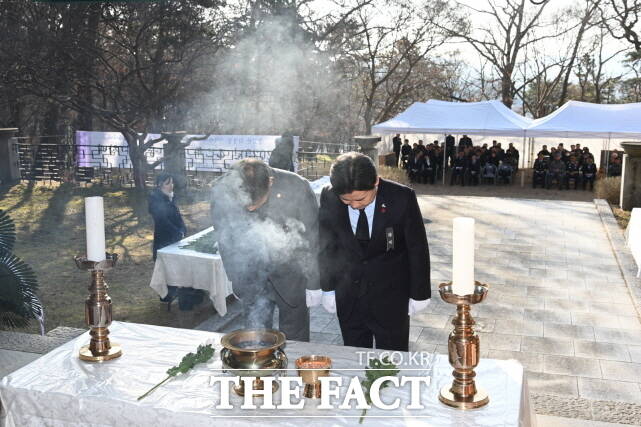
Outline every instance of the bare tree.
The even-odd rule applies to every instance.
[[[641,40],[639,36],[639,30],[638,26],[641,15],[641,0],[609,0],[603,9],[605,21],[608,30],[611,36],[619,40],[624,40],[630,43],[636,52],[636,56],[641,56]]]
[[[575,64],[587,32],[597,24],[599,17],[597,13],[598,3],[594,0],[585,0],[582,4],[565,9],[561,9],[556,12],[555,23],[552,32],[559,35],[554,40],[554,49],[550,49],[549,43],[531,43],[523,51],[523,57],[518,66],[518,78],[520,85],[515,85],[515,91],[523,101],[524,111],[531,113],[534,118],[545,116],[566,102],[568,97],[570,84],[570,78],[575,70]],[[529,37],[537,37],[537,30],[533,30]]]
[[[608,76],[606,65],[613,59],[627,49],[620,49],[611,53],[606,53],[604,49],[606,37],[608,32],[607,28],[601,27],[598,32],[592,39],[590,45],[587,46],[576,67],[575,71],[580,89],[580,100],[597,103],[612,102],[616,85],[621,78],[621,75]]]
[[[572,46],[572,50],[565,65],[563,81],[561,85],[561,92],[557,104],[558,107],[562,106],[566,101],[570,82],[570,78],[573,71],[575,62],[586,32],[595,25],[595,14],[598,9],[600,2],[597,0],[584,0],[582,10],[578,13],[579,19],[579,23],[574,42]]]
[[[502,102],[508,107],[512,106],[516,92],[514,81],[514,74],[522,54],[523,49],[532,44],[548,38],[558,36],[558,34],[545,33],[536,37],[528,37],[532,32],[547,25],[543,23],[541,17],[549,1],[533,5],[527,0],[506,0],[500,4],[493,0],[488,0],[488,9],[481,9],[465,4],[459,4],[460,11],[455,18],[448,21],[436,20],[431,23],[440,27],[453,37],[460,39],[470,44],[484,60],[490,63],[500,78],[500,91]],[[474,29],[470,16],[484,16],[491,22],[478,30]]]
[[[429,81],[431,67],[427,57],[435,48],[442,45],[446,39],[444,32],[430,25],[425,25],[425,21],[435,18],[434,14],[440,14],[446,3],[423,5],[401,4],[387,2],[385,11],[389,16],[381,16],[382,10],[375,7],[362,8],[358,13],[358,37],[351,37],[351,44],[348,49],[352,71],[358,76],[358,91],[362,101],[361,107],[364,129],[368,133],[373,124],[389,117],[401,107],[407,106],[408,100],[423,98],[425,94],[419,94]]]
[[[206,14],[203,6],[193,4],[185,0],[175,0],[152,5],[144,3],[131,4],[102,4],[97,12],[92,4],[67,5],[63,7],[53,4],[32,4],[28,10],[43,11],[50,18],[43,21],[39,15],[33,23],[29,14],[20,14],[13,16],[22,26],[41,29],[43,38],[47,39],[56,49],[43,55],[33,55],[38,50],[28,49],[11,52],[3,51],[3,56],[11,59],[16,66],[5,76],[8,82],[56,106],[96,118],[104,125],[122,133],[127,142],[137,188],[144,188],[147,171],[158,165],[148,164],[145,152],[159,140],[146,140],[150,131],[162,131],[164,127],[179,126],[188,110],[175,107],[189,105],[189,98],[193,93],[195,71],[205,64],[204,58],[216,53],[223,31],[210,25],[216,14],[217,3],[202,0],[210,9]],[[70,19],[76,23],[73,31],[61,31]],[[28,46],[30,36],[21,42]]]

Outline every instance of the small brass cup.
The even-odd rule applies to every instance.
[[[331,368],[331,358],[326,356],[312,355],[302,356],[295,361],[295,365],[298,371],[299,376],[301,376],[305,385],[303,395],[307,398],[321,398],[321,386],[319,378],[329,376],[329,372]]]

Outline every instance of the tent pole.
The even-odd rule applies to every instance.
[[[522,154],[521,156],[523,160],[523,164],[521,170],[521,186],[523,189],[524,185],[525,171],[524,165],[525,155],[525,142],[526,138],[525,131],[523,135],[522,146]]]
[[[609,154],[610,142],[608,137],[608,140],[604,141],[604,144],[606,148],[605,151],[606,158],[605,163],[605,176],[607,179],[608,175],[609,164],[610,152]]]
[[[445,138],[444,142],[443,143],[443,168],[442,166],[443,174],[443,185],[445,185],[445,172],[446,168],[447,148],[446,142],[447,136],[447,134],[444,134]]]

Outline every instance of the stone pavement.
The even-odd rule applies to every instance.
[[[491,287],[486,301],[472,309],[481,341],[482,357],[519,360],[525,367],[537,412],[586,419],[641,424],[641,324],[594,203],[496,198],[489,197],[419,196],[419,202],[426,221],[431,255],[433,301],[426,312],[411,318],[410,350],[446,352],[454,307],[439,300],[437,285],[451,279],[452,219],[457,216],[468,216],[476,219],[476,278]],[[317,307],[311,311],[312,342],[342,344],[336,317]],[[612,401],[621,402],[613,406]]]
[[[57,327],[43,336],[16,332],[0,331],[0,378],[24,366],[40,357],[42,354],[46,353],[83,333],[85,330],[65,327]]]
[[[482,357],[519,360],[526,369],[534,406],[538,414],[560,416],[568,418],[546,417],[544,425],[579,425],[606,426],[601,421],[641,425],[641,324],[595,203],[500,198],[490,197],[418,196],[430,242],[433,300],[426,312],[411,318],[410,349],[445,353],[454,307],[441,301],[437,290],[438,284],[451,280],[451,223],[456,215],[476,218],[476,278],[491,287],[486,302],[472,308],[481,340]],[[337,317],[316,306],[311,311],[311,341],[320,343],[342,344]],[[4,359],[27,363],[32,356],[16,353],[30,350],[17,348],[11,339],[9,347],[0,345],[0,366],[5,366]],[[234,329],[235,318],[227,317],[205,321],[198,329],[227,331]],[[38,346],[49,345],[43,341]]]

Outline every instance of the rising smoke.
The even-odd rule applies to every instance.
[[[336,83],[340,80],[329,57],[315,47],[310,35],[299,26],[295,16],[286,15],[261,17],[245,29],[243,37],[218,60],[212,71],[216,84],[194,105],[193,114],[200,116],[202,121],[215,123],[220,127],[215,133],[279,135],[287,132],[301,136],[312,136],[333,131],[344,115],[340,108],[347,108],[346,88]]]
[[[232,283],[236,294],[244,304],[252,303],[246,321],[246,327],[255,327],[271,317],[272,310],[267,300],[276,296],[272,292],[288,292],[281,296],[286,304],[304,304],[304,280],[318,280],[317,262],[314,250],[315,246],[315,230],[308,229],[302,218],[294,218],[291,212],[280,212],[270,206],[270,201],[282,196],[273,190],[270,195],[270,200],[255,212],[249,212],[245,207],[251,204],[251,198],[243,185],[243,180],[238,169],[231,169],[214,183],[212,191],[212,218],[219,242],[224,242],[219,245],[225,268]],[[291,188],[291,190],[285,197],[296,199],[302,188]],[[301,203],[306,202],[303,196]],[[282,184],[278,187],[283,190]]]

